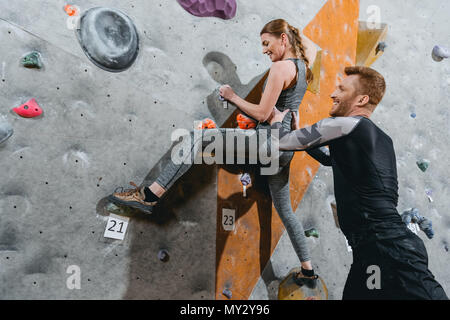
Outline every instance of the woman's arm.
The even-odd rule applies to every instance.
[[[241,110],[248,115],[258,121],[263,122],[269,118],[283,88],[285,80],[290,71],[288,64],[279,61],[272,64],[269,73],[265,89],[262,96],[259,104],[253,104],[243,99],[234,93],[230,86],[226,85],[220,88],[220,95],[237,106]]]

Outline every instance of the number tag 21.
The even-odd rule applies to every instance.
[[[112,214],[110,214],[106,227],[104,235],[104,237],[109,238],[121,240],[123,240],[126,232],[129,221],[129,218],[116,215]]]

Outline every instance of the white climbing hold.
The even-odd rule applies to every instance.
[[[432,53],[432,57],[435,61],[439,62],[446,58],[449,58],[450,56],[450,52],[447,48],[437,45],[433,47]]]

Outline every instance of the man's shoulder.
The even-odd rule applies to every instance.
[[[332,117],[326,118],[320,121],[320,127],[325,128],[325,127],[329,128],[333,130],[339,130],[342,134],[347,135],[351,133],[361,122],[363,117],[357,116],[353,116],[349,117]]]

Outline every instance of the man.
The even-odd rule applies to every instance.
[[[325,166],[333,166],[334,186],[339,224],[353,251],[353,262],[344,288],[343,299],[448,299],[443,289],[428,269],[428,257],[423,241],[406,227],[396,209],[398,198],[398,186],[395,154],[391,138],[379,128],[369,118],[385,93],[385,82],[383,76],[371,68],[355,66],[345,68],[346,78],[340,83],[332,94],[333,105],[330,112],[331,118],[324,119],[309,127],[299,129],[289,132],[282,128],[281,122],[287,111],[281,113],[275,107],[270,122],[272,129],[279,129],[279,150],[304,150]],[[329,155],[319,147],[329,145]]]

